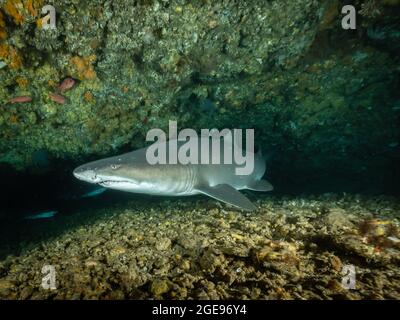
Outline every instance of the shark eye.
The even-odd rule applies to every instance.
[[[121,165],[112,164],[110,167],[111,167],[111,169],[115,170],[119,168]]]

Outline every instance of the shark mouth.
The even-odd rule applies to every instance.
[[[123,184],[135,184],[130,181],[126,180],[105,180],[100,182],[97,184],[104,187],[108,187],[112,185]]]

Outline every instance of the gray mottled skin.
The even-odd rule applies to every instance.
[[[200,194],[205,194],[245,210],[251,211],[255,209],[251,202],[236,190],[248,189],[262,191],[270,191],[273,187],[266,181],[261,179],[266,169],[265,163],[260,154],[254,154],[254,171],[249,175],[235,175],[236,164],[225,165],[205,164],[190,164],[186,165],[176,164],[163,164],[149,165],[146,159],[146,148],[138,150],[117,156],[103,159],[85,164],[75,169],[73,173],[76,178],[90,183],[94,183],[107,188],[129,192],[171,196],[180,196]]]

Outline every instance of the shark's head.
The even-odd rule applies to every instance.
[[[131,154],[127,154],[91,162],[78,167],[73,171],[73,175],[78,179],[90,183],[97,184],[103,187],[117,190],[133,192],[145,192],[152,189],[157,184],[156,175],[149,170],[148,166],[144,165],[138,158],[133,158]]]
[[[79,179],[86,182],[96,184],[109,188],[124,189],[124,187],[129,187],[131,188],[139,183],[138,179],[134,179],[127,174],[127,164],[123,157],[113,157],[91,162],[78,167],[73,172],[74,176]]]

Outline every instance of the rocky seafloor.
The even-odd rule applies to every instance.
[[[0,246],[0,299],[247,299],[400,299],[400,232],[399,223],[400,203],[398,198],[379,196],[372,197],[344,194],[325,194],[318,196],[293,197],[289,196],[251,196],[259,208],[254,214],[235,211],[217,202],[199,197],[180,199],[157,199],[152,203],[147,199],[136,199],[107,205],[100,209],[87,209],[67,215],[61,215],[50,221],[37,223],[45,226],[34,237],[31,233],[36,224],[29,222],[15,244],[2,242]],[[56,290],[46,290],[41,287],[43,265],[54,265],[56,272]],[[355,266],[355,290],[342,287],[343,267],[347,265]]]

